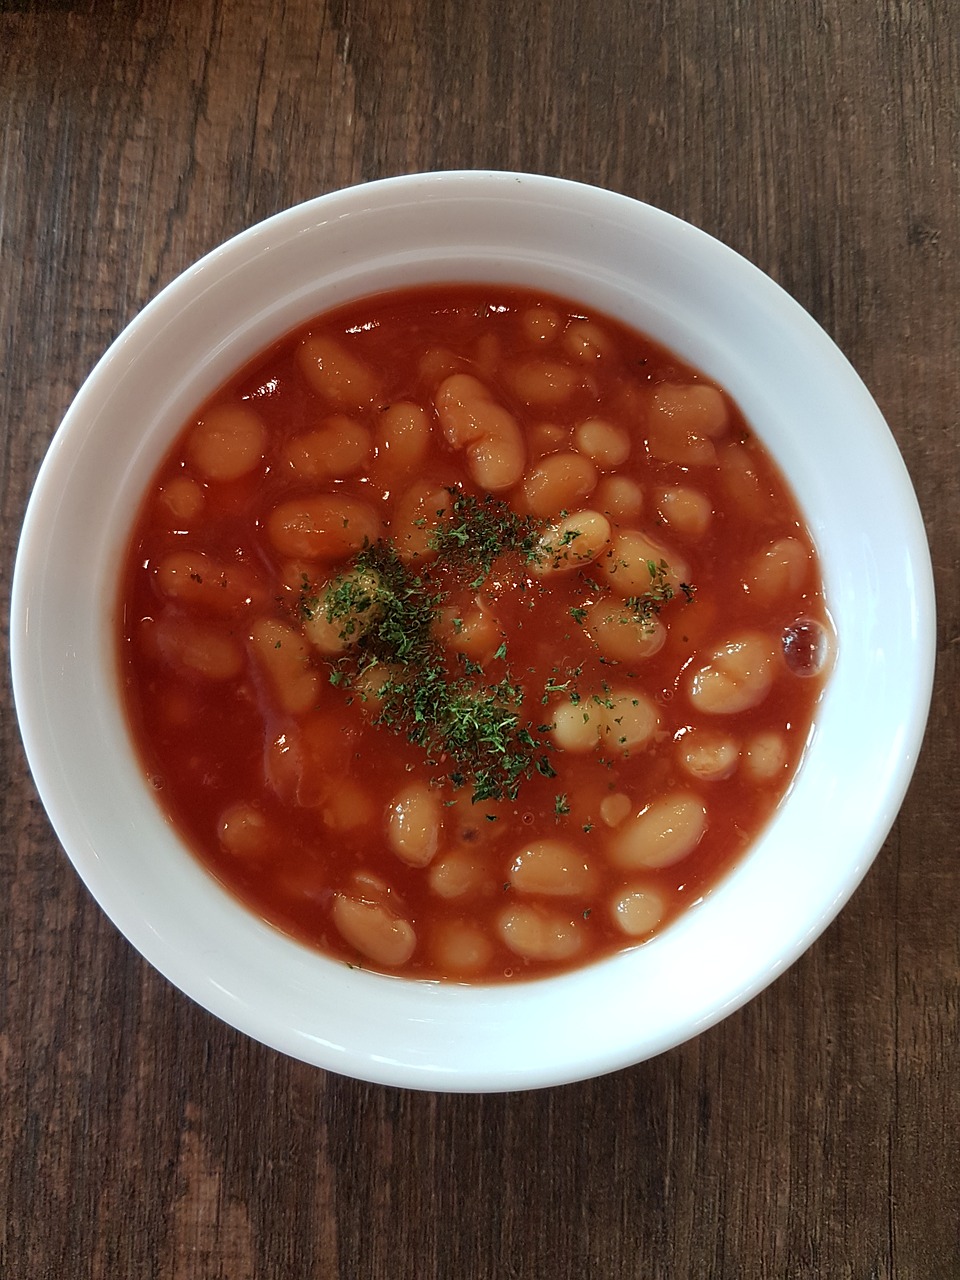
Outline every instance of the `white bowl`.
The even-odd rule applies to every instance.
[[[934,655],[934,607],[929,556],[916,500],[898,450],[875,404],[841,353],[808,315],[765,275],[717,241],[663,212],[604,190],[540,176],[459,171],[390,179],[331,194],[281,213],[224,244],[176,279],[122,333],[82,387],[52,443],[27,511],[15,574],[12,613],[12,660],[18,715],[36,785],[63,846],[95,898],[133,945],[179,988],[222,1019],[268,1045],[321,1067],[371,1081],[435,1090],[492,1091],[544,1086],[589,1077],[646,1059],[699,1033],[739,1007],[791,964],[828,924],[860,882],[894,821],[914,766],[928,711]],[[580,300],[652,335],[728,389],[790,480],[822,557],[828,602],[839,636],[837,655],[802,768],[787,798],[747,857],[705,900],[649,944],[568,975],[514,986],[473,987],[415,982],[358,972],[296,944],[247,912],[200,867],[161,816],[134,758],[118,695],[113,614],[119,561],[141,494],[172,439],[193,410],[246,360],[313,315],[355,297],[418,282],[515,281]]]

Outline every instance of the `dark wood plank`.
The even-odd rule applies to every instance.
[[[0,0],[0,568],[5,601],[20,519],[41,455],[76,388],[109,341],[162,285],[223,238],[284,206],[345,184],[418,169],[488,166],[535,170],[608,185],[688,218],[751,257],[804,303],[844,348],[886,413],[915,481],[930,531],[940,602],[938,683],[927,744],[898,824],[852,904],[793,970],[746,1008],[692,1044],[609,1078],[534,1094],[479,1098],[414,1095],[327,1076],[251,1043],[194,1007],[137,958],[90,901],[58,849],[31,787],[11,713],[0,722],[3,787],[0,799],[0,1275],[33,1279],[132,1276],[174,1280],[388,1277],[392,1280],[544,1280],[578,1276],[664,1280],[947,1280],[960,1274],[960,871],[957,857],[960,616],[958,458],[960,242],[960,27],[955,4],[670,0],[662,5],[428,0],[245,0],[157,0]]]

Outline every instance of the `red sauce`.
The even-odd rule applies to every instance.
[[[444,286],[373,297],[319,317],[247,364],[185,426],[144,497],[120,580],[120,670],[133,739],[163,810],[207,869],[252,910],[299,940],[355,965],[412,976],[486,982],[546,975],[642,942],[709,891],[757,837],[790,784],[804,749],[827,664],[829,631],[815,552],[792,494],[728,395],[649,339],[567,301],[501,286]],[[473,801],[478,778],[441,727],[428,728],[428,747],[410,741],[410,703],[385,726],[371,673],[359,675],[384,605],[328,621],[328,587],[364,556],[363,591],[386,591],[371,545],[430,600],[442,699],[455,682],[503,714],[510,757],[525,762],[519,776],[493,770],[502,797]],[[473,497],[488,525],[517,524],[526,542],[482,565]],[[386,675],[410,691],[418,673],[393,662]]]

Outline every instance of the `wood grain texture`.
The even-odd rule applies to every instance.
[[[148,969],[92,904],[61,852],[33,792],[12,714],[4,627],[0,892],[0,1275],[16,1280],[277,1280],[553,1280],[583,1276],[605,1280],[953,1280],[960,1275],[960,902],[958,759],[960,624],[958,421],[960,398],[960,13],[955,0],[666,0],[528,0],[527,4],[444,0],[0,0],[0,580],[6,605],[18,528],[36,470],[59,419],[92,364],[137,310],[190,262],[234,232],[287,205],[349,183],[407,171],[486,166],[538,171],[602,184],[660,205],[720,237],[778,279],[837,339],[885,411],[916,485],[931,539],[940,604],[938,681],[927,741],[900,818],[856,898],[800,962],[751,1004],[694,1042],[633,1069],[564,1089],[495,1097],[426,1096],[351,1082],[285,1059],[215,1022]]]

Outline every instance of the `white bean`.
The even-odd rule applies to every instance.
[[[705,663],[692,676],[688,685],[689,699],[697,710],[711,714],[735,714],[760,704],[766,697],[773,685],[775,646],[768,636],[757,633],[747,633],[728,640],[710,652]]]
[[[419,867],[427,866],[436,854],[441,833],[441,805],[436,793],[423,783],[412,783],[394,796],[388,809],[387,830],[388,842],[395,855],[409,865]]]
[[[335,415],[323,422],[321,427],[294,437],[284,445],[283,459],[298,478],[309,481],[318,481],[343,478],[358,471],[368,462],[372,449],[372,434],[364,425],[345,415]]]
[[[601,572],[613,591],[624,597],[642,596],[654,589],[668,588],[675,594],[680,594],[682,582],[688,580],[687,566],[678,554],[638,530],[621,530],[614,535],[610,549],[600,562]]]
[[[596,748],[603,725],[600,707],[592,702],[581,701],[579,702],[564,702],[555,708],[550,736],[561,750],[577,753],[584,753]]]
[[[604,419],[591,418],[578,425],[574,433],[574,441],[578,450],[589,458],[601,469],[608,470],[619,466],[626,461],[630,454],[631,446],[630,438],[626,430]]]
[[[513,487],[520,479],[523,472],[525,453],[522,436],[516,421],[506,408],[495,401],[487,388],[477,378],[467,374],[454,374],[443,381],[436,395],[435,404],[445,438],[450,445],[466,452],[468,469],[475,483],[483,489],[496,492]]]
[[[436,632],[449,648],[482,665],[489,663],[505,641],[505,635],[495,615],[479,597],[469,609],[458,609],[453,606],[446,606],[440,610],[436,627]]]
[[[378,393],[378,380],[373,370],[361,359],[335,339],[326,335],[311,335],[305,339],[297,353],[298,365],[305,379],[312,389],[336,409],[356,410],[370,405]]]
[[[580,381],[580,376],[570,365],[554,359],[536,358],[523,361],[514,367],[510,375],[512,389],[519,399],[529,405],[552,407],[566,402]]]
[[[222,813],[218,828],[218,833],[221,844],[228,852],[242,858],[256,858],[263,854],[266,848],[268,836],[267,822],[262,812],[246,802],[237,802]]]
[[[416,947],[416,935],[411,924],[381,903],[340,893],[333,898],[332,915],[334,924],[345,941],[362,955],[378,964],[399,967],[409,962]]]
[[[402,401],[392,404],[381,412],[376,421],[375,440],[379,463],[393,471],[407,471],[416,466],[423,460],[430,444],[430,424],[424,409],[415,403]]]
[[[758,781],[769,781],[778,775],[782,775],[788,767],[788,757],[786,743],[782,735],[774,731],[765,731],[754,735],[745,745],[743,760],[743,768],[750,777]]]
[[[501,939],[510,950],[525,959],[544,961],[561,961],[574,957],[582,947],[582,938],[575,921],[559,913],[548,911],[535,904],[515,904],[502,911],[497,919],[497,928]]]
[[[600,815],[605,825],[611,828],[619,826],[630,814],[632,806],[629,796],[622,792],[618,792],[604,797],[600,804]]]
[[[467,922],[449,921],[438,926],[430,940],[435,964],[449,976],[454,978],[473,973],[485,967],[490,961],[493,951],[491,942],[481,929]]]
[[[549,454],[533,465],[524,476],[521,488],[523,501],[529,513],[539,518],[545,519],[577,506],[590,495],[597,483],[597,470],[592,461],[576,452],[564,451]]]
[[[282,555],[292,559],[336,561],[348,557],[377,540],[380,532],[379,518],[367,503],[338,494],[327,493],[284,500],[271,511],[266,522],[268,536],[275,549]]]
[[[657,507],[659,513],[667,525],[688,536],[701,536],[708,528],[712,518],[712,508],[706,496],[698,490],[685,486],[676,486],[662,491],[658,498]]]
[[[717,456],[713,438],[723,433],[728,423],[728,411],[722,395],[716,388],[705,384],[686,385],[662,384],[655,389],[651,400],[647,424],[648,447],[652,456],[660,461],[689,465],[714,464]]]
[[[666,629],[656,616],[639,619],[635,612],[601,599],[587,610],[585,626],[604,656],[626,663],[633,663],[650,657],[661,649],[666,639]]]
[[[201,485],[185,476],[176,476],[164,485],[161,492],[162,500],[177,521],[184,522],[194,519],[202,510],[204,503],[204,494]]]
[[[432,892],[444,899],[454,899],[471,895],[479,891],[489,878],[488,870],[484,862],[474,855],[464,850],[455,850],[441,856],[431,863],[428,872],[428,883]]]
[[[697,796],[686,792],[673,792],[651,801],[637,815],[623,823],[611,838],[609,853],[611,861],[619,867],[630,870],[671,866],[690,855],[700,842],[707,825],[706,809]]]
[[[525,311],[520,318],[520,324],[523,335],[532,344],[545,345],[554,339],[559,331],[560,325],[560,319],[558,314],[554,309],[539,305]]]
[[[433,544],[437,532],[451,519],[453,496],[448,487],[426,480],[418,480],[402,493],[397,501],[391,524],[391,533],[399,556],[406,564],[433,559],[435,555]]]
[[[643,508],[643,493],[639,485],[627,476],[609,475],[604,477],[599,481],[593,500],[596,507],[616,522],[635,521],[639,516]]]
[[[639,938],[650,933],[658,926],[664,915],[665,907],[662,897],[656,890],[646,887],[632,887],[614,896],[610,903],[610,914],[615,924],[630,938]]]
[[[739,751],[736,743],[730,736],[697,726],[687,731],[678,742],[679,758],[686,771],[694,777],[704,781],[718,781],[728,778],[736,769],[739,758]]]
[[[217,629],[200,625],[185,618],[175,617],[161,620],[156,629],[155,641],[163,658],[167,661],[205,678],[219,681],[235,678],[243,669],[243,652],[235,640]]]
[[[610,341],[606,334],[592,321],[574,319],[569,323],[563,335],[562,346],[572,357],[584,364],[594,364],[610,349]]]
[[[258,415],[250,407],[241,404],[218,406],[210,409],[192,429],[187,439],[187,455],[190,461],[205,478],[216,481],[230,481],[238,479],[252,471],[262,461],[265,438],[265,428]]]
[[[602,709],[603,723],[601,745],[627,753],[645,745],[653,738],[659,727],[659,715],[651,699],[639,692],[627,691],[623,692],[612,692],[606,696]]]
[[[750,594],[764,601],[773,601],[802,590],[810,569],[810,555],[798,538],[786,537],[777,540],[755,554],[750,561],[743,583]]]
[[[294,714],[302,713],[316,704],[319,693],[319,675],[310,665],[310,647],[304,636],[277,619],[265,618],[254,623],[249,637],[258,660],[266,674],[283,709]]]
[[[542,894],[554,896],[576,896],[589,893],[596,883],[592,866],[576,848],[565,841],[546,839],[527,844],[517,852],[510,866],[509,880],[515,890],[527,894]]]
[[[355,570],[325,584],[315,595],[305,591],[301,600],[304,633],[312,645],[327,656],[335,656],[344,652],[361,638],[382,617],[382,605],[379,594],[381,583],[379,574],[366,570]],[[336,599],[344,601],[336,616],[327,616],[336,596]]]
[[[608,519],[597,511],[588,510],[575,512],[549,524],[539,538],[532,567],[534,573],[541,575],[581,568],[602,556],[610,546],[611,529]]]

